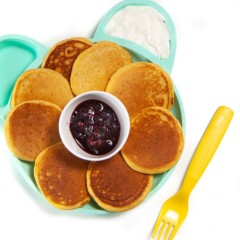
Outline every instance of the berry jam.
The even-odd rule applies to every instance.
[[[114,111],[108,105],[101,101],[97,100],[88,100],[79,104],[75,109],[72,114],[70,122],[70,130],[74,139],[77,143],[82,149],[90,154],[96,155],[100,155],[105,154],[111,151],[116,145],[118,141],[120,133],[120,126],[119,121]]]

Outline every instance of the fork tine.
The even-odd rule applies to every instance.
[[[160,228],[158,235],[158,236],[157,240],[159,240],[162,235],[163,237],[163,234],[167,224],[167,222],[163,220],[161,225]]]
[[[178,228],[175,226],[173,226],[173,229],[170,235],[169,240],[173,240],[173,239],[177,232]]]
[[[156,222],[154,228],[152,235],[152,238],[153,240],[160,226],[161,221],[162,223],[161,211],[160,211]]]
[[[164,240],[170,239],[169,238],[171,234],[171,230],[175,227],[169,223],[168,224],[168,225],[164,235]]]

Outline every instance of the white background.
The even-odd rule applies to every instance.
[[[60,211],[52,207],[43,199],[36,195],[24,181],[14,165],[6,156],[10,153],[6,149],[3,133],[0,134],[0,216],[1,224],[0,239],[59,239],[75,239],[126,240],[130,239],[143,240],[149,239],[156,218],[162,203],[178,189],[195,148],[207,124],[217,107],[221,105],[227,105],[235,111],[235,115],[225,136],[218,150],[201,179],[192,193],[189,203],[189,213],[175,239],[180,240],[240,239],[239,225],[240,207],[240,161],[239,157],[240,141],[240,115],[239,111],[240,103],[239,85],[240,53],[240,0],[203,0],[199,1],[185,0],[178,1],[170,0],[159,0],[158,3],[166,9],[174,21],[177,33],[177,52],[172,77],[181,95],[185,109],[187,125],[186,143],[183,155],[174,172],[164,186],[148,200],[135,209],[125,213],[108,216],[96,216],[82,215],[66,211]],[[8,0],[1,2],[0,25],[0,36],[6,34],[21,34],[26,35],[50,47],[56,42],[69,37],[78,36],[91,37],[100,19],[119,0],[74,0],[58,1]]]

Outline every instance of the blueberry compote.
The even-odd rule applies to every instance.
[[[85,151],[91,154],[96,155],[102,155],[107,153],[111,151],[116,145],[118,141],[120,133],[120,126],[119,121],[115,113],[112,108],[103,102],[98,100],[88,100],[79,104],[75,109],[72,114],[70,122],[70,130],[75,140],[80,147]]]

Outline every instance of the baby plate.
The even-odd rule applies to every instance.
[[[106,14],[102,18],[91,41],[98,42],[103,40],[112,41],[117,43],[129,51],[134,61],[149,61],[161,65],[170,75],[173,66],[176,48],[176,37],[174,25],[168,13],[160,6],[156,3],[149,0],[124,0],[115,6]],[[107,25],[113,16],[121,10],[130,6],[142,6],[152,8],[160,13],[169,30],[170,44],[170,55],[166,58],[161,58],[137,43],[118,37],[109,35],[106,30]],[[15,82],[21,73],[28,69],[39,67],[44,57],[47,52],[48,48],[36,41],[25,36],[13,35],[7,35],[0,38],[0,82],[1,86],[0,91],[0,127],[3,128],[5,117],[10,108],[10,103],[11,93],[14,86]],[[33,176],[33,164],[28,162],[22,161],[13,156],[11,158],[15,163],[21,174],[28,184],[37,194],[41,195]],[[171,111],[179,121],[181,123],[184,133],[186,128],[184,110],[180,95],[175,85],[174,84],[175,100],[174,105]],[[154,180],[153,187],[148,197],[152,196],[155,192],[159,190],[173,172],[173,168],[165,173],[154,175]],[[106,214],[110,213],[102,209],[92,200],[82,208],[73,210],[74,212],[92,214]]]

